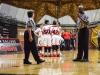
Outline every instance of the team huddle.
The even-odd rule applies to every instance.
[[[61,35],[61,30],[62,30],[60,26],[60,22],[53,21],[53,25],[51,25],[49,24],[49,20],[45,20],[45,23],[39,26],[41,27],[36,30],[35,30],[34,34],[35,32],[35,34],[38,38],[38,46],[40,50],[40,56],[41,56],[44,57],[42,56],[49,57],[60,57],[61,55],[60,48],[61,38],[62,40]]]

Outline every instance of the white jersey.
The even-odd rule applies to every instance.
[[[62,31],[60,31],[59,37],[60,36],[62,35]],[[61,30],[61,28],[59,25],[59,30]]]
[[[45,46],[51,47],[52,46],[51,41],[51,33],[50,35],[51,31],[51,26],[53,25],[47,25],[43,27],[42,30],[44,34],[43,33],[44,37],[44,43],[43,41],[44,45]]]
[[[35,30],[35,33],[39,33],[38,34],[41,38],[42,34],[42,30],[43,29],[39,28]]]
[[[59,36],[60,44],[62,39],[63,41],[64,39],[62,37],[62,30],[61,29],[63,29],[59,26],[60,31],[61,30]]]
[[[47,25],[43,27],[42,30],[44,33],[45,34],[50,34],[52,25]]]
[[[53,35],[59,35],[59,27],[53,27],[51,28],[52,34]]]
[[[42,33],[42,29],[40,28],[36,29],[35,32],[36,34],[37,32],[40,37],[38,39],[38,46],[43,46],[45,44],[43,43],[44,39]]]
[[[53,27],[51,28],[52,32],[52,45],[60,45],[59,32],[60,31],[59,27]]]

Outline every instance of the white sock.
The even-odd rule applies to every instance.
[[[47,54],[50,55],[50,53]]]
[[[44,54],[47,55],[47,53]]]
[[[60,51],[58,51],[58,54],[60,54]]]
[[[53,53],[56,54],[56,52]]]
[[[42,54],[44,54],[44,51],[42,51]]]

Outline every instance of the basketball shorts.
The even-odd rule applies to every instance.
[[[43,43],[44,41],[44,36],[40,36],[42,37],[38,38],[38,46],[41,47],[45,44]]]
[[[52,35],[52,45],[60,45],[60,37],[57,35]]]
[[[45,47],[51,47],[52,46],[51,41],[51,35],[44,35],[44,39],[43,43]]]

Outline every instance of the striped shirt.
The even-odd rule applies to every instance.
[[[87,27],[88,26],[84,24],[80,18],[78,18],[77,24],[77,28],[80,29],[85,28],[83,27]],[[80,14],[80,17],[87,22],[89,22],[89,18],[87,14],[84,12],[84,14]]]
[[[100,32],[98,32],[98,37],[100,37]]]
[[[26,23],[26,31],[28,28],[28,26],[32,27],[32,31],[35,31],[36,27],[36,25],[33,19],[34,18],[28,18],[28,21]]]

